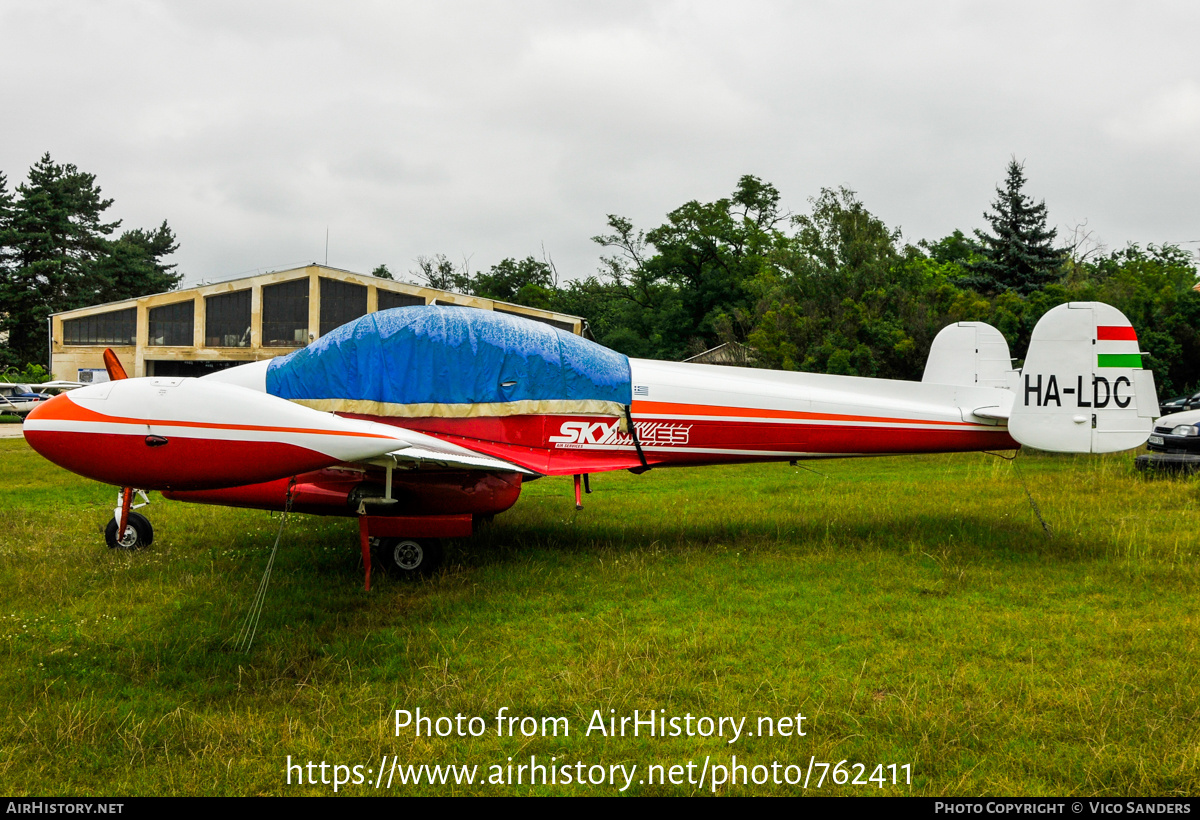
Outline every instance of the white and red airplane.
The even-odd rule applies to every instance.
[[[582,476],[610,470],[896,454],[1013,449],[1024,445],[1060,452],[1112,452],[1144,444],[1159,409],[1151,371],[1143,369],[1135,331],[1121,312],[1102,303],[1072,303],[1049,310],[1034,330],[1023,370],[1014,370],[1004,337],[987,323],[965,322],[944,328],[932,345],[922,381],[913,382],[631,359],[580,337],[511,315],[458,307],[410,307],[369,314],[284,357],[235,367],[203,378],[127,378],[115,356],[105,351],[112,381],[68,392],[40,405],[25,420],[24,437],[42,456],[76,473],[121,488],[106,538],[110,547],[134,548],[152,543],[153,529],[136,508],[150,489],[180,501],[358,517],[369,590],[372,548],[387,570],[403,575],[427,573],[440,561],[439,538],[469,536],[477,520],[506,510],[517,501],[523,482],[544,475],[574,475],[577,506]]]

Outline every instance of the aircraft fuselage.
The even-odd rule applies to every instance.
[[[873,455],[1013,449],[1018,446],[1002,423],[971,414],[974,408],[1011,405],[1012,392],[1000,388],[974,387],[631,359],[633,394],[631,418],[638,438],[636,444],[625,419],[582,416],[519,416],[452,419],[372,418],[437,435],[517,463],[544,474],[573,474],[644,466],[671,466],[758,462]]]

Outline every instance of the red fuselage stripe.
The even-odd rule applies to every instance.
[[[876,424],[921,424],[951,426],[979,426],[971,422],[849,415],[845,414],[828,414],[794,411],[671,403],[635,400],[632,411],[634,415],[656,415],[673,416],[683,421],[690,416],[757,418],[791,419],[809,421],[842,421],[865,422]]]

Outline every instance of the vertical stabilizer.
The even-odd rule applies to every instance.
[[[1003,388],[1007,386],[1012,362],[1007,343],[1000,331],[984,322],[959,322],[942,329],[933,341],[922,379],[923,383]]]
[[[1046,313],[1034,328],[1025,364],[1014,386],[1015,400],[1008,427],[1010,433],[1019,443],[1047,451],[1093,453],[1112,452],[1138,447],[1146,441],[1159,410],[1152,372],[1142,368],[1142,356],[1134,329],[1120,310],[1099,302],[1078,302],[1059,306]]]

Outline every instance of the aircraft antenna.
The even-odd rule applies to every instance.
[[[292,505],[293,491],[296,481],[294,475],[288,485],[286,495],[285,508],[281,516],[279,529],[266,567],[255,596],[238,636],[234,650],[248,654],[251,648],[261,616],[262,609],[273,568],[274,562],[285,524]]]

